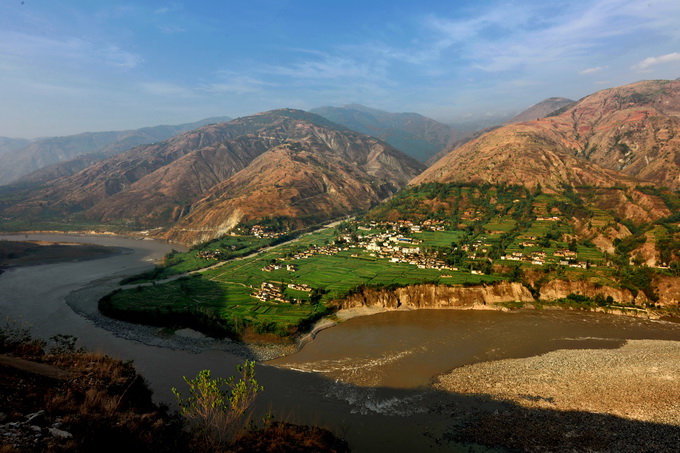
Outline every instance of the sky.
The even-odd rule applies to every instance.
[[[87,131],[123,130],[162,124],[180,124],[214,116],[238,117],[278,108],[310,108],[355,103],[393,112],[415,112],[447,123],[518,112],[546,98],[556,96],[578,99],[602,89],[648,79],[675,79],[680,77],[680,0],[521,0],[515,1],[413,0],[261,0],[127,1],[105,0],[3,0],[0,4],[0,136],[27,138],[74,134]]]

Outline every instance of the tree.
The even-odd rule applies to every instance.
[[[573,252],[577,252],[578,250],[578,245],[576,240],[575,238],[571,240],[568,245],[568,250]]]
[[[264,389],[255,379],[255,362],[246,360],[243,365],[237,365],[237,370],[240,376],[238,380],[233,376],[226,379],[222,378],[212,378],[210,370],[203,370],[199,372],[195,379],[183,378],[189,387],[189,396],[185,399],[177,389],[172,388],[172,392],[176,396],[182,415],[187,418],[198,435],[207,445],[215,447],[228,441],[235,435],[242,426],[245,417],[249,412],[258,393]]]

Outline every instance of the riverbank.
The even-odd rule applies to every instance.
[[[130,323],[107,317],[100,313],[98,309],[98,302],[100,298],[118,288],[119,276],[115,276],[92,282],[88,285],[67,295],[65,299],[67,304],[73,311],[89,320],[98,327],[109,331],[119,338],[136,341],[146,345],[176,350],[182,350],[196,354],[209,350],[220,350],[252,360],[263,361],[269,360],[296,352],[298,348],[296,344],[249,344],[232,341],[228,339],[214,339],[192,329],[178,329]]]
[[[680,359],[680,341],[648,340],[629,340],[623,347],[615,349],[582,349],[553,351],[542,355],[519,359],[508,359],[474,364],[457,368],[435,380],[434,387],[449,392],[468,395],[484,395],[498,401],[510,402],[525,408],[564,411],[579,411],[608,414],[632,420],[680,427]],[[541,428],[532,426],[532,431]]]
[[[496,311],[507,312],[521,310],[537,311],[550,310],[579,311],[579,308],[550,305],[536,307],[531,304],[510,308],[501,304],[486,304],[476,303],[466,306],[436,307],[425,307],[415,308],[404,306],[395,309],[381,306],[357,306],[350,308],[343,308],[330,317],[318,320],[308,333],[301,335],[291,343],[246,343],[224,339],[216,339],[191,329],[178,329],[130,323],[105,316],[97,309],[97,300],[118,288],[119,276],[110,279],[92,282],[89,286],[73,292],[66,297],[67,304],[77,313],[89,319],[96,325],[111,332],[121,338],[133,340],[147,345],[198,353],[210,350],[219,350],[252,360],[264,362],[294,354],[316,338],[321,331],[331,328],[342,322],[355,318],[390,312],[408,312],[416,310],[453,310]],[[605,309],[598,307],[593,310],[582,310],[643,319],[659,319],[644,310],[631,310]]]

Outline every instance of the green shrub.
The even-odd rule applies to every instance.
[[[183,378],[189,387],[189,396],[185,399],[176,388],[171,389],[178,401],[182,414],[190,423],[198,436],[208,445],[215,447],[219,445],[223,445],[233,438],[244,425],[244,421],[251,409],[257,394],[264,389],[255,379],[255,362],[246,360],[244,364],[236,366],[240,378],[232,376],[226,379],[222,378],[212,378],[210,370],[201,370],[194,379]]]

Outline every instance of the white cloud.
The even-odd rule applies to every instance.
[[[598,73],[607,68],[606,66],[597,66],[599,67],[588,68],[583,70],[578,73],[581,75],[586,75]]]
[[[181,11],[183,9],[183,5],[180,3],[174,2],[176,3],[173,3],[169,6],[162,7],[155,10],[153,14],[158,14],[160,15],[175,12]]]
[[[61,65],[72,64],[85,65],[95,63],[103,63],[108,65],[125,69],[135,68],[143,62],[143,58],[136,54],[126,51],[115,45],[99,45],[81,38],[73,37],[51,38],[23,33],[7,31],[9,32],[0,32],[0,56],[11,56],[22,61],[42,65],[48,62],[55,62]]]
[[[616,47],[625,47],[626,36],[639,42],[641,36],[664,41],[679,37],[678,28],[669,17],[677,18],[680,13],[680,3],[675,0],[662,0],[654,2],[640,2],[636,0],[598,0],[582,4],[567,4],[556,7],[549,2],[540,5],[525,5],[516,11],[516,5],[492,5],[485,11],[471,18],[454,20],[430,17],[424,24],[431,32],[440,36],[432,47],[441,58],[448,54],[472,62],[474,68],[489,72],[534,68],[545,71],[546,65],[571,65],[587,55],[595,55],[607,58]]]
[[[636,69],[642,71],[647,70],[651,67],[656,65],[663,64],[680,61],[680,53],[676,52],[656,57],[649,57],[645,59],[636,65],[632,66],[632,69]]]

